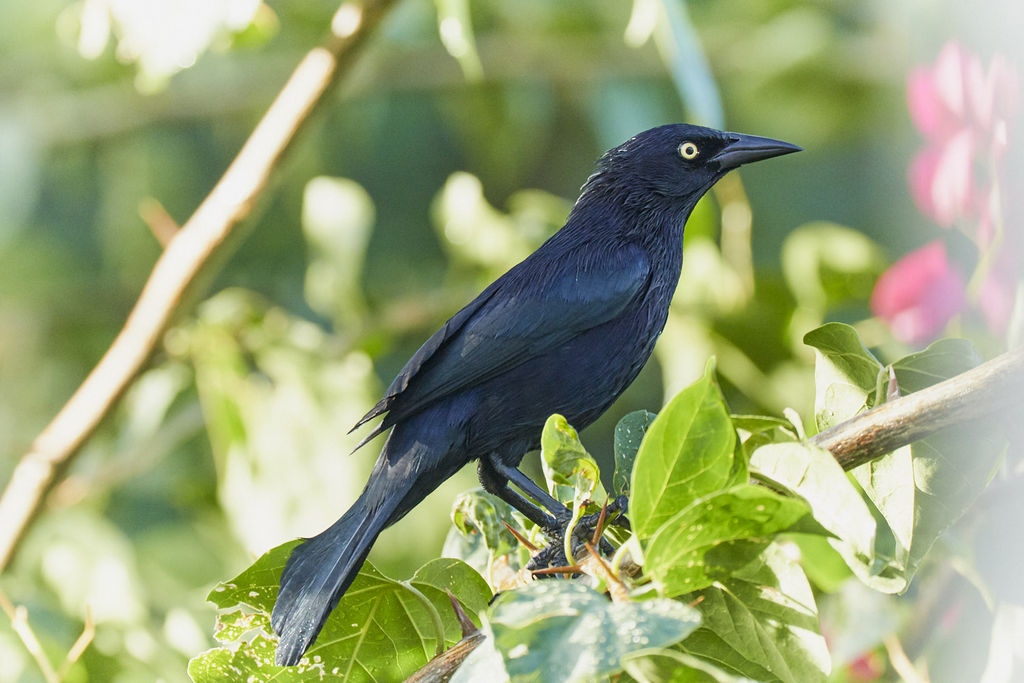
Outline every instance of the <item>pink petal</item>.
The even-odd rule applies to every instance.
[[[989,130],[999,122],[1003,122],[1014,114],[1018,106],[1018,93],[1019,87],[1016,72],[1012,65],[1000,55],[993,58],[986,73],[982,67],[980,61],[976,58],[971,59],[966,72],[966,90],[972,117],[977,125],[984,130]]]
[[[939,240],[912,252],[894,264],[879,278],[871,298],[871,309],[876,316],[886,321],[895,336],[906,343],[917,345],[933,339],[945,326],[951,318],[963,309],[965,301],[965,286],[962,276],[949,265],[944,244]]]
[[[911,72],[908,78],[906,92],[908,110],[915,127],[928,138],[941,138],[947,121],[950,117],[935,88],[931,70],[919,66]]]
[[[935,168],[930,190],[930,197],[936,221],[943,226],[950,226],[958,219],[968,215],[974,201],[973,190],[974,175],[973,160],[975,146],[973,132],[968,129],[964,129],[950,139],[942,149]]]
[[[967,56],[956,41],[951,41],[946,43],[937,57],[933,70],[934,86],[939,98],[948,110],[962,121],[966,113],[965,92],[965,76]]]
[[[941,147],[930,146],[918,153],[911,162],[908,171],[908,179],[913,199],[922,213],[934,220],[938,221],[936,208],[932,199],[932,189],[935,176],[941,155]]]
[[[967,92],[971,112],[976,123],[985,130],[992,122],[994,98],[994,92],[993,85],[983,68],[979,59],[973,57],[968,65],[966,74]]]

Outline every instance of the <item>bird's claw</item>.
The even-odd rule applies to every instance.
[[[614,499],[600,512],[581,517],[572,528],[572,551],[574,556],[579,555],[585,548],[586,543],[591,542],[599,525],[602,529],[606,523],[615,524],[628,530],[630,526],[624,514],[628,507],[628,498],[623,494]],[[573,565],[565,555],[565,535],[572,520],[571,512],[566,509],[564,514],[551,517],[552,523],[542,528],[551,543],[534,555],[527,566],[530,571],[550,567],[564,567]],[[611,555],[615,548],[601,535],[596,544],[602,554]]]

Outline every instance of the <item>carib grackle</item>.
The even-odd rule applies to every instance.
[[[576,428],[588,427],[630,385],[648,359],[665,323],[681,269],[683,226],[696,203],[724,174],[740,165],[801,150],[787,142],[674,123],[651,129],[606,152],[585,184],[563,228],[444,323],[408,361],[377,404],[355,426],[384,415],[363,443],[391,428],[363,492],[349,510],[328,529],[296,546],[286,563],[271,623],[280,638],[275,658],[279,665],[294,665],[308,649],[355,576],[380,532],[403,516],[464,465],[477,459],[481,484],[548,530],[566,522],[565,509],[516,468],[526,452],[538,448],[543,424],[552,413],[560,413]],[[511,483],[551,512],[532,505]]]

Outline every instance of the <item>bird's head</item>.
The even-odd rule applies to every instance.
[[[695,203],[716,181],[729,171],[747,163],[799,151],[800,147],[774,139],[723,131],[685,124],[669,124],[647,130],[605,153],[597,164],[597,169],[584,187],[584,191],[614,191],[625,201],[648,203],[662,197],[671,202]]]

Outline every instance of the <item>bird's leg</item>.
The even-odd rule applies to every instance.
[[[564,505],[550,495],[531,479],[516,468],[501,462],[499,458],[486,457],[481,459],[478,469],[480,480],[485,489],[501,498],[543,529],[553,542],[551,547],[561,548],[568,525],[572,518],[572,512]],[[580,545],[592,534],[597,522],[599,515],[595,514],[581,518],[574,527],[574,538],[578,540]],[[609,509],[613,512],[626,509],[626,498],[622,495],[613,502]],[[509,482],[514,484],[525,493],[540,503],[551,515],[508,486]],[[611,544],[603,538],[599,540],[601,550],[610,554],[613,550]]]
[[[552,501],[564,511],[554,516],[549,514],[541,507],[533,503],[509,486],[510,478],[505,472],[510,469],[523,479],[530,482],[533,489],[540,491],[539,487],[514,468],[502,468],[506,471],[500,471],[491,458],[485,457],[480,459],[478,467],[478,474],[480,482],[484,489],[500,498],[544,530],[555,530],[559,528],[561,519],[567,513],[571,515],[566,508],[542,491],[544,497],[537,497],[542,504],[548,501]],[[526,487],[520,486],[525,491],[532,494]]]
[[[497,474],[514,484],[528,496],[536,501],[553,516],[558,526],[564,526],[572,517],[572,513],[566,506],[549,494],[535,482],[516,468],[507,465],[496,459],[492,464]]]

